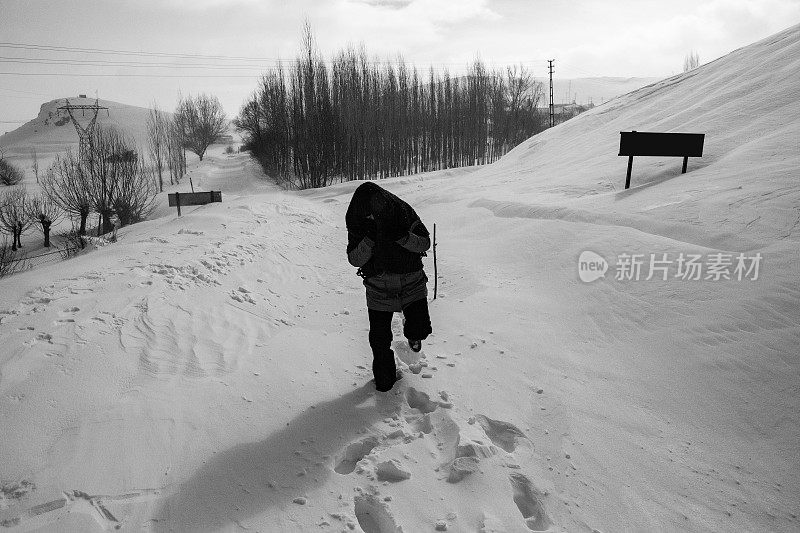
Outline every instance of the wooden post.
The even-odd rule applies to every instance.
[[[625,189],[628,189],[630,185],[631,174],[632,170],[633,156],[629,156],[626,179]]]
[[[434,294],[433,299],[435,300],[437,296],[438,284],[438,277],[437,262],[436,249],[437,245],[436,240],[436,225],[434,222],[433,229],[433,248],[434,270]]]
[[[175,195],[176,204],[177,208],[178,217],[182,216],[181,215],[180,202],[180,197],[179,192],[176,192]]]
[[[686,173],[687,170],[688,156],[685,156],[683,159],[682,173]]]

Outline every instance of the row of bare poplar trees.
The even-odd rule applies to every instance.
[[[450,76],[448,72],[423,74],[399,58],[395,63],[370,61],[365,50],[349,48],[338,53],[329,66],[316,50],[310,31],[306,30],[303,53],[290,67],[277,69],[264,75],[257,90],[243,106],[234,124],[243,133],[245,146],[261,164],[267,174],[302,188],[321,187],[340,180],[381,178],[454,167],[492,162],[525,139],[545,128],[544,118],[537,110],[542,88],[524,68],[510,68],[501,72],[489,70],[477,59],[464,76]]]
[[[163,192],[164,186],[164,170],[168,171],[170,185],[178,183],[186,171],[186,160],[183,139],[183,126],[180,114],[169,114],[161,111],[155,103],[149,111],[146,123],[148,146],[150,156],[158,181],[159,192]]]

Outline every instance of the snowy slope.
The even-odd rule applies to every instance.
[[[390,394],[378,394],[371,388],[363,287],[345,259],[344,212],[356,182],[300,193],[279,191],[260,181],[254,163],[216,151],[192,170],[196,185],[223,190],[225,202],[170,214],[120,231],[120,242],[66,262],[0,280],[0,480],[0,523],[20,531],[346,531],[385,532],[450,531],[797,531],[800,488],[800,397],[797,352],[800,335],[798,142],[800,25],[688,73],[636,91],[532,138],[493,166],[445,171],[382,182],[414,206],[428,226],[437,225],[440,298],[430,304],[435,333],[425,344],[423,357],[408,351],[398,333],[395,348],[405,375]],[[620,254],[763,254],[758,279],[702,280],[614,279]],[[636,158],[631,190],[623,191],[626,159],[617,156],[619,130],[706,132],[706,153],[680,175],[680,159]],[[610,262],[606,278],[584,284],[578,277],[578,256],[589,249]]]

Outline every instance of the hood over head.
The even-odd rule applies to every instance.
[[[346,217],[346,222],[348,226],[357,221],[366,218],[370,215],[375,215],[375,209],[381,209],[401,215],[409,221],[413,220],[417,218],[416,214],[411,206],[401,199],[392,193],[372,182],[365,182],[358,186],[354,192],[347,210]]]

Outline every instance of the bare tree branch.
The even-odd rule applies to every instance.
[[[228,124],[220,102],[216,96],[201,94],[194,97],[190,96],[180,101],[176,113],[180,118],[180,122],[183,127],[183,141],[186,148],[198,155],[201,162],[208,147],[219,140],[227,130]]]

